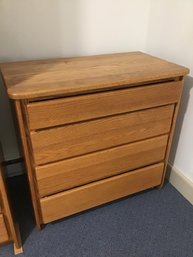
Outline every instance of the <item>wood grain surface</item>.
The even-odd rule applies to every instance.
[[[14,253],[18,252],[22,252],[22,244],[20,236],[20,232],[18,227],[15,222],[13,213],[10,199],[9,198],[7,187],[6,185],[5,172],[4,168],[2,164],[2,158],[0,161],[0,196],[1,196],[0,200],[2,205],[2,210],[1,208],[2,213],[0,216],[0,244],[3,243],[7,243],[12,241],[14,245]]]
[[[168,133],[170,129],[174,106],[170,105],[171,106],[165,106],[116,116],[78,124],[31,133],[31,138],[34,157],[34,162],[38,165],[60,160],[67,158],[76,156],[99,150],[148,138]]]
[[[10,98],[14,99],[23,146],[28,177],[37,227],[40,228],[41,224],[50,222],[119,198],[153,187],[163,185],[164,178],[178,110],[183,83],[183,77],[189,72],[188,68],[139,52],[104,55],[10,63],[0,64],[1,74]]]
[[[89,184],[84,186],[79,187],[56,194],[52,196],[46,197],[41,199],[41,205],[43,221],[45,223],[47,223],[60,218],[85,210],[116,199],[144,190],[148,188],[154,187],[160,184],[164,167],[163,163],[150,166],[131,172],[109,178],[95,182]]]
[[[43,101],[27,104],[27,110],[30,130],[49,127],[91,119],[138,110],[168,104],[176,103],[178,100],[182,90],[182,83],[180,82],[165,83],[144,87],[140,87],[129,89],[119,90],[103,93],[90,94],[82,96],[71,97],[54,100]]]
[[[88,183],[94,181],[115,175],[131,170],[133,170],[144,166],[163,161],[168,140],[168,136],[163,136],[150,139],[130,144],[90,154],[75,158],[73,158],[60,162],[54,163],[49,165],[41,166],[37,167],[36,174],[39,191],[41,197]]]
[[[0,214],[0,244],[4,243],[10,240],[10,237],[9,237],[7,229],[5,223],[4,218],[2,214]]]
[[[2,213],[2,201],[1,190],[0,193],[0,213]]]
[[[23,151],[26,168],[27,172],[29,185],[31,196],[34,213],[36,222],[36,226],[39,230],[41,227],[41,216],[38,198],[37,197],[37,188],[34,181],[35,180],[34,172],[33,174],[34,168],[32,162],[32,155],[30,147],[27,138],[28,130],[27,132],[27,127],[25,123],[24,118],[27,118],[23,115],[25,112],[25,105],[26,104],[21,101],[16,100],[15,102],[14,100],[15,107],[18,123],[21,140]]]
[[[129,53],[123,53],[71,58],[33,61],[24,62],[6,63],[0,65],[1,71],[8,90],[9,97],[15,99],[28,99],[40,97],[75,94],[107,89],[126,86],[133,86],[137,84],[156,80],[173,78],[186,75],[189,71],[187,68],[160,59],[140,52],[131,52]]]

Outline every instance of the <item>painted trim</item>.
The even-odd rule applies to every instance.
[[[169,163],[168,164],[167,170],[166,177],[169,181],[184,197],[193,205],[193,183],[191,180],[184,176],[182,172],[177,169]]]

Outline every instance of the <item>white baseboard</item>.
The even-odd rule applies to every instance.
[[[167,170],[166,177],[169,181],[184,197],[193,205],[193,182],[183,175],[180,171],[170,164],[168,164],[168,168]]]

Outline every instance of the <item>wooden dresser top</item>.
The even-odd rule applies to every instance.
[[[9,97],[13,99],[28,99],[64,95],[80,94],[82,93],[123,87],[124,85],[128,87],[135,86],[139,84],[181,76],[188,74],[189,70],[186,68],[140,52],[132,52],[128,53],[122,53],[93,56],[43,60],[8,63],[0,64],[1,72],[7,88]]]

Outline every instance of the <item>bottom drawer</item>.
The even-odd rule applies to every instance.
[[[0,243],[3,243],[9,241],[8,231],[7,230],[4,219],[2,214],[0,214]]]
[[[47,223],[64,217],[99,205],[134,193],[156,186],[160,185],[163,173],[164,163],[161,163],[153,165],[144,168],[129,172],[96,182],[92,183],[69,190],[47,197],[41,199],[40,202],[42,213],[43,223]]]

